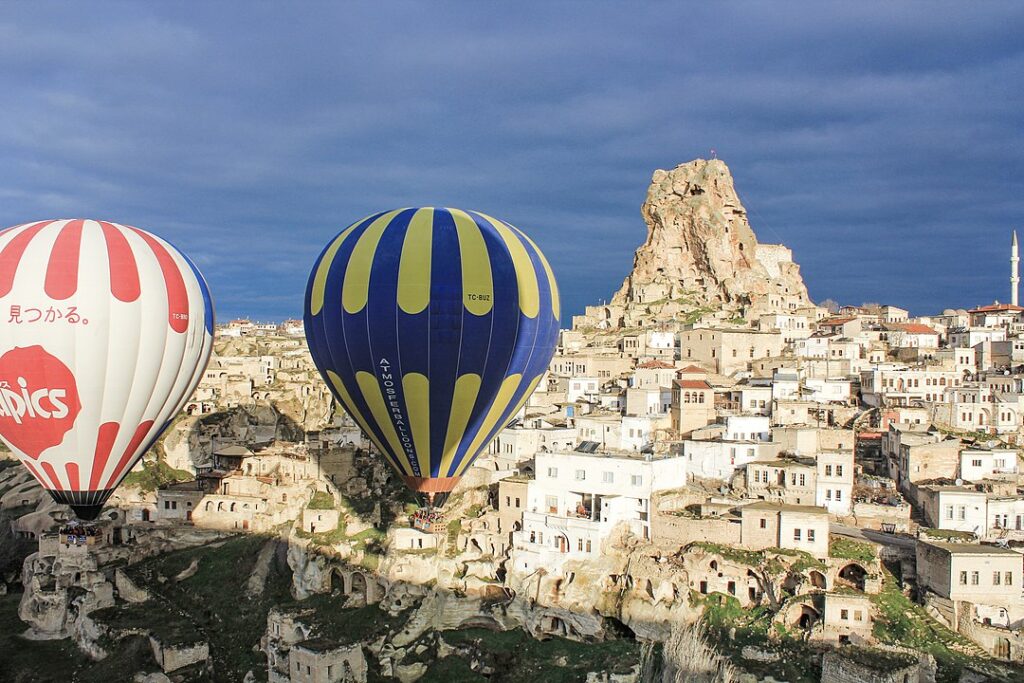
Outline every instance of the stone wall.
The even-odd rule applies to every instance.
[[[852,513],[856,527],[881,530],[883,524],[894,524],[896,531],[907,532],[910,528],[911,506],[905,502],[899,505],[882,505],[865,502],[855,502]]]
[[[704,541],[739,546],[741,537],[741,526],[738,522],[723,519],[707,518],[698,519],[668,514],[655,514],[652,518],[651,536],[654,543],[660,547],[668,549],[676,549],[694,541]]]
[[[209,647],[207,643],[203,642],[187,645],[164,645],[151,634],[150,643],[154,657],[164,672],[172,672],[180,669],[209,659]]]
[[[115,581],[114,583],[120,598],[128,602],[137,603],[141,603],[149,600],[151,596],[148,591],[140,587],[130,579],[123,569],[119,568],[115,572]]]
[[[885,670],[880,670],[857,662],[843,655],[842,650],[828,652],[823,655],[821,681],[831,683],[918,683],[920,675],[920,665],[916,663],[908,666]]]
[[[1020,663],[1024,662],[1024,634],[1019,630],[1012,630],[984,624],[975,620],[973,615],[974,610],[969,603],[959,603],[958,628],[959,633],[971,640],[991,655],[999,659]]]

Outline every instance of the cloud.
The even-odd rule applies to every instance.
[[[1024,57],[1024,10],[1014,4],[738,3],[717,6],[575,2],[510,6],[458,3],[302,4],[220,2],[203,5],[14,3],[0,14],[0,77],[6,100],[0,111],[0,198],[6,225],[46,216],[97,215],[159,231],[195,257],[216,294],[222,317],[281,318],[298,314],[309,267],[327,239],[356,218],[395,205],[444,204],[484,210],[528,230],[549,256],[560,280],[567,315],[607,297],[620,285],[646,232],[638,212],[652,171],[706,155],[712,146],[729,163],[759,239],[791,246],[814,296],[845,301],[885,300],[923,313],[1006,297],[1006,243],[1024,208],[1020,193]]]

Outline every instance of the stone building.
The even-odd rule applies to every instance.
[[[712,368],[719,374],[731,375],[739,371],[749,369],[751,362],[756,360],[781,356],[784,343],[783,336],[778,330],[766,331],[746,329],[712,328],[699,328],[679,333],[681,357],[683,361],[700,363]]]
[[[826,558],[829,552],[829,513],[823,508],[804,505],[792,505],[764,502],[760,502],[743,506],[740,510],[741,522],[741,543],[743,547],[754,550],[769,548],[782,548],[805,551],[818,558]]]
[[[916,548],[918,584],[920,588],[929,590],[941,597],[955,601],[966,601],[977,604],[1008,607],[1018,614],[1021,608],[1022,562],[1020,554],[1009,549],[988,545],[919,540]]]

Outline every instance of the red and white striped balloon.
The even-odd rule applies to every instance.
[[[56,501],[71,505],[81,519],[93,519],[114,490],[179,411],[195,389],[208,362],[213,342],[213,304],[203,277],[187,257],[165,241],[143,230],[110,222],[86,220],[56,220],[25,224],[0,232],[0,436]]]

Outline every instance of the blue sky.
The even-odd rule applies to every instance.
[[[554,265],[568,314],[610,296],[628,272],[646,229],[638,213],[652,172],[716,151],[730,165],[758,238],[791,246],[814,299],[891,302],[921,313],[1007,299],[1009,230],[1024,227],[1024,6],[1020,3],[667,3],[587,2],[174,3],[4,3],[0,8],[0,225],[61,216],[101,218],[142,226],[166,237],[193,256],[211,284],[221,320],[244,314],[267,320],[299,315],[308,270],[325,242],[350,221],[377,210],[414,205],[444,205],[481,210],[514,223],[534,237]]]

